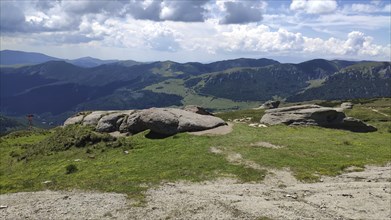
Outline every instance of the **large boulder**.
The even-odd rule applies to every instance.
[[[175,134],[179,132],[196,131],[204,130],[213,128],[227,124],[221,119],[213,116],[207,115],[203,115],[195,113],[180,109],[170,108],[150,108],[152,109],[141,110],[133,115],[129,116],[127,121],[128,131],[132,133],[137,132],[143,129],[149,129],[153,132],[160,134],[169,135]],[[125,126],[121,126],[122,128]]]
[[[169,108],[150,108],[152,109],[121,111],[101,111],[93,112],[82,117],[73,117],[67,120],[67,124],[77,123],[85,125],[95,125],[95,129],[100,132],[111,132],[118,131],[122,133],[130,133],[134,134],[146,130],[150,129],[152,132],[164,135],[172,135],[179,132],[196,131],[211,129],[226,124],[222,119],[209,115],[204,115],[181,109]]]
[[[99,120],[106,114],[108,113],[104,111],[95,111],[87,115],[83,118],[83,125],[90,125],[95,126],[97,125]]]
[[[124,133],[128,133],[135,134],[144,131],[148,129],[143,121],[141,121],[140,112],[141,111],[137,111],[133,113],[124,118],[124,119],[119,128],[119,132]]]
[[[80,124],[83,120],[85,116],[84,114],[78,114],[69,118],[64,122],[64,126],[65,126],[73,124]]]
[[[140,111],[140,122],[141,120],[143,126],[146,128],[150,129],[151,131],[159,134],[170,135],[177,133],[178,133],[179,117],[173,113],[171,109],[159,108],[151,108],[153,109],[149,109]],[[191,114],[198,115],[194,113],[193,113]]]
[[[368,125],[361,121],[357,119],[346,117],[345,113],[339,109],[317,106],[319,105],[299,105],[297,106],[293,106],[275,109],[267,110],[265,114],[261,119],[260,122],[264,124],[277,125],[275,124],[298,125],[312,125],[333,128],[345,129],[353,131],[362,132],[368,132],[377,130],[374,126]]]
[[[121,124],[123,123],[125,116],[132,114],[135,111],[121,111],[117,112],[110,112],[106,115],[101,118],[98,122],[95,129],[99,132],[111,132],[118,131]]]

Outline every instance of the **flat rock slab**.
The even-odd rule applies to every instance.
[[[365,123],[358,119],[347,117],[341,108],[332,108],[324,107],[316,105],[299,105],[297,106],[293,106],[281,108],[266,110],[265,115],[261,118],[260,122],[265,124],[274,125],[280,124],[293,125],[305,125],[318,126],[330,128],[344,129],[356,132],[370,132],[378,130],[374,127]]]

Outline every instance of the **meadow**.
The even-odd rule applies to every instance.
[[[357,171],[369,164],[382,165],[391,162],[391,99],[376,99],[360,104],[356,104],[354,108],[346,111],[346,115],[358,118],[377,127],[379,131],[368,133],[357,133],[348,131],[315,127],[292,127],[280,125],[263,128],[250,127],[247,123],[234,123],[232,132],[226,135],[206,136],[197,136],[187,133],[182,133],[161,139],[148,138],[148,131],[131,136],[113,139],[107,135],[94,132],[92,128],[76,126],[49,130],[36,129],[28,131],[17,131],[0,138],[0,194],[25,191],[82,189],[92,191],[118,192],[127,194],[133,198],[138,198],[142,201],[145,190],[166,182],[211,180],[223,177],[236,178],[240,182],[262,182],[269,169],[279,169],[288,168],[299,181],[312,182],[320,181],[323,175],[333,176],[350,171],[352,166]],[[217,116],[227,120],[249,117],[257,123],[265,111],[250,109],[218,113]],[[263,169],[255,169],[244,164],[234,163],[226,158],[230,154],[240,154],[243,160],[255,163]],[[280,146],[280,148],[270,148],[255,146],[258,141]],[[212,149],[218,149],[222,153],[215,153]]]

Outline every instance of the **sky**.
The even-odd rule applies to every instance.
[[[72,59],[88,56],[103,59],[114,59],[144,61],[170,60],[180,62],[210,62],[219,60],[239,58],[269,58],[284,62],[299,62],[317,58],[355,60],[375,60],[390,61],[391,57],[391,4],[389,0],[369,0],[365,1],[345,0],[192,0],[59,0],[0,0],[0,49],[18,50],[44,53],[51,56]]]

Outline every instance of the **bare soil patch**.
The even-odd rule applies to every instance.
[[[263,183],[239,183],[233,179],[223,179],[198,183],[183,182],[167,183],[147,191],[147,202],[144,207],[134,207],[124,194],[84,192],[75,191],[69,192],[62,191],[58,192],[50,191],[30,192],[0,195],[0,205],[8,207],[0,209],[0,215],[2,219],[143,219],[256,219],[262,217],[268,217],[274,219],[391,219],[390,207],[391,201],[391,163],[384,167],[367,166],[364,171],[346,173],[336,177],[323,177],[323,182],[313,183],[300,183],[293,178],[289,170],[271,170]]]
[[[268,142],[265,142],[261,141],[259,142],[253,143],[249,146],[258,147],[270,148],[275,149],[283,148],[284,146],[275,145]]]

